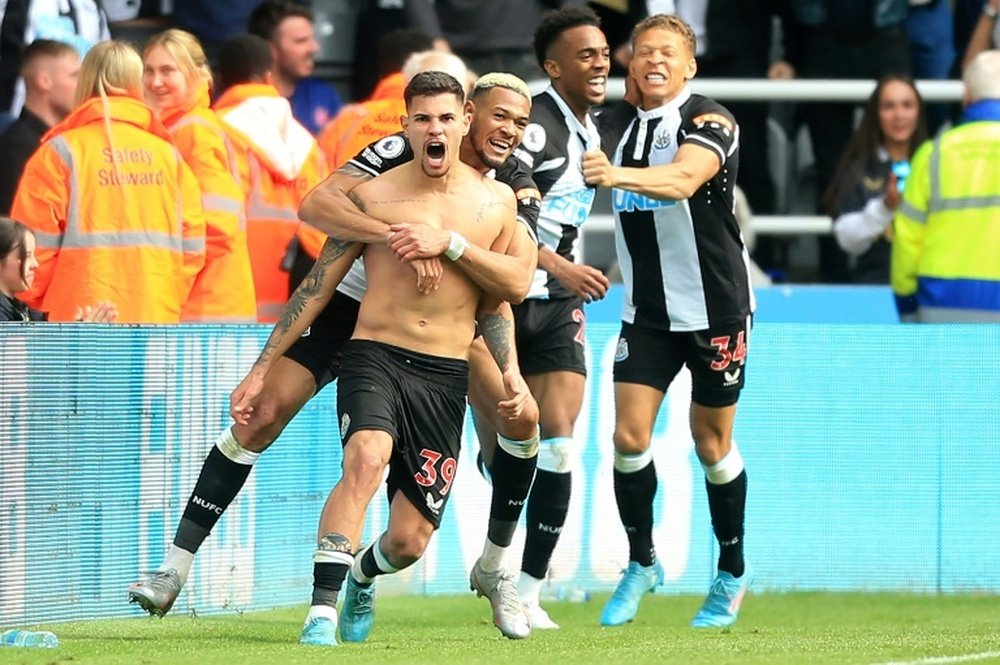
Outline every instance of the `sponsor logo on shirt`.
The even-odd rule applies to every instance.
[[[648,211],[672,207],[677,202],[667,200],[655,199],[639,193],[618,189],[613,189],[613,207],[616,212],[620,212]]]

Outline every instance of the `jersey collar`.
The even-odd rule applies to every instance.
[[[686,83],[677,96],[665,104],[650,110],[644,110],[641,108],[637,108],[637,116],[640,120],[644,120],[656,118],[661,118],[674,113],[691,97],[691,89]]]
[[[585,150],[591,150],[598,149],[600,145],[599,133],[593,120],[589,112],[585,115],[586,124],[580,122],[563,98],[559,94],[550,83],[545,90],[553,99],[568,123],[572,131],[577,133],[583,142]]]

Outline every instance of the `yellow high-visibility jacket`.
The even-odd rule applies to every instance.
[[[1000,113],[995,120],[968,122],[941,134],[918,149],[911,162],[912,170],[907,182],[902,203],[894,219],[891,265],[891,283],[901,316],[923,321],[1000,321]]]

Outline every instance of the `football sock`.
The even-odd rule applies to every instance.
[[[625,528],[629,543],[629,559],[643,566],[652,566],[656,559],[652,536],[653,524],[653,503],[657,488],[657,476],[650,448],[642,453],[635,455],[620,454],[616,450],[613,476],[616,501],[622,523]]]
[[[538,450],[538,434],[533,438],[521,441],[509,439],[501,435],[496,436],[498,444],[494,453],[490,472],[492,479],[492,493],[490,515],[487,537],[487,550],[490,543],[500,548],[508,548],[511,542],[535,473]]]
[[[227,428],[219,436],[206,458],[197,481],[178,525],[172,544],[194,554],[244,485],[259,454],[242,448],[233,436],[231,430]]]
[[[351,570],[351,574],[356,581],[366,585],[372,583],[375,577],[385,574],[397,573],[401,569],[393,566],[388,560],[381,548],[381,536],[375,542],[365,548],[356,558]]]
[[[557,544],[567,516],[572,485],[572,473],[557,473],[539,469],[529,496],[526,513],[526,537],[521,567],[522,571],[537,579],[542,579],[546,577],[553,552]]]
[[[713,465],[704,467],[706,475],[706,487],[713,528],[720,547],[718,566],[719,570],[728,572],[735,577],[743,576],[745,568],[743,550],[744,522],[747,487],[747,476],[742,458],[734,442],[731,449],[724,459]]]

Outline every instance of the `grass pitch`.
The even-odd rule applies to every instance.
[[[597,597],[586,603],[546,603],[552,617],[563,627],[557,631],[536,631],[527,641],[505,640],[491,624],[488,602],[471,596],[377,598],[375,626],[368,642],[329,649],[299,646],[297,642],[306,607],[207,617],[176,615],[161,620],[144,618],[44,625],[61,637],[59,650],[0,648],[0,663],[157,663],[206,665],[251,663],[289,665],[296,663],[491,663],[516,664],[599,663],[606,665],[657,663],[1000,663],[1000,597],[981,595],[934,596],[800,593],[752,595],[747,598],[740,621],[731,629],[695,630],[687,626],[702,599],[688,596],[647,596],[634,623],[616,629],[601,628],[597,621],[606,596]]]

